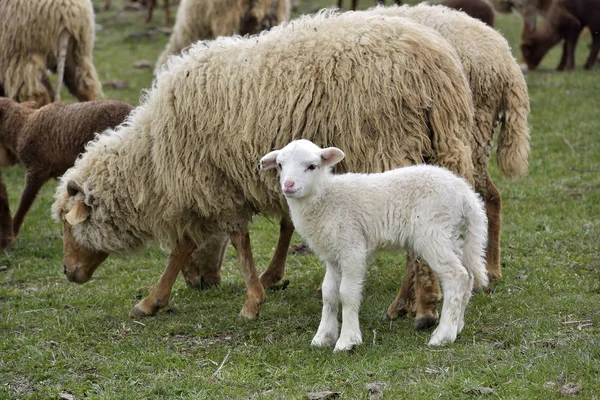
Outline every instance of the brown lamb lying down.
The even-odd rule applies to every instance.
[[[0,143],[16,155],[26,168],[26,182],[17,211],[11,224],[11,217],[6,189],[0,173],[0,249],[6,248],[17,236],[25,215],[31,206],[43,184],[51,178],[57,178],[73,165],[78,155],[84,151],[86,143],[94,138],[97,132],[102,132],[109,128],[114,128],[123,122],[133,107],[124,102],[109,100],[102,100],[70,104],[62,102],[55,102],[35,110],[35,102],[18,103],[8,98],[0,98]]]
[[[541,27],[533,31],[524,31],[521,49],[525,61],[530,70],[536,69],[542,59],[549,50],[564,39],[563,54],[557,70],[572,70],[575,66],[575,51],[580,32],[587,26],[591,32],[592,40],[589,56],[585,65],[585,69],[591,69],[595,64],[600,48],[600,0],[554,0]]]
[[[462,11],[472,17],[480,20],[493,28],[494,22],[494,12],[491,6],[483,0],[447,0],[443,2],[442,1],[441,5]]]

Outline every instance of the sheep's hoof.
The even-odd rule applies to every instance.
[[[249,321],[254,320],[258,318],[259,316],[259,311],[254,312],[248,311],[245,306],[237,317],[237,321],[251,320]]]
[[[137,304],[130,312],[129,315],[132,318],[141,318],[153,316],[155,313],[142,310]]]
[[[432,327],[436,324],[437,320],[434,316],[423,316],[425,317],[420,317],[415,320],[414,325],[414,329],[417,331],[421,331],[426,330]]]
[[[210,277],[202,276],[200,280],[200,290],[203,290],[218,286],[221,284],[221,277]]]

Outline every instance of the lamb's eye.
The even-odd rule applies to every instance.
[[[307,169],[307,170],[312,171],[316,169],[316,165],[312,165],[312,164],[308,166]]]

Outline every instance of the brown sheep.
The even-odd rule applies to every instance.
[[[494,22],[494,12],[492,8],[488,3],[483,0],[447,0],[443,2],[442,1],[441,5],[462,11],[472,17],[480,20],[493,28]]]
[[[585,65],[585,69],[591,69],[595,64],[600,48],[600,0],[555,0],[552,4],[542,27],[531,32],[525,32],[521,48],[524,59],[530,71],[537,68],[542,59],[549,50],[564,39],[563,53],[557,70],[561,71],[575,69],[575,51],[580,32],[587,26],[591,32],[592,40],[589,56]]]
[[[351,8],[352,10],[356,10],[358,5],[358,0],[352,0],[351,3]],[[337,6],[339,9],[343,9],[343,0],[338,0]],[[385,0],[376,0],[376,4],[379,5],[383,5],[385,4]],[[395,0],[396,5],[402,5],[402,0]]]
[[[96,133],[120,125],[132,109],[131,105],[119,101],[103,100],[71,104],[60,102],[52,103],[36,110],[34,102],[18,103],[8,98],[0,98],[0,143],[16,155],[26,168],[26,185],[12,223],[12,232],[8,228],[10,220],[10,212],[4,184],[0,181],[0,244],[3,249],[16,237],[26,214],[43,184],[51,178],[57,178],[73,165],[78,155],[84,151],[86,143],[94,138]]]

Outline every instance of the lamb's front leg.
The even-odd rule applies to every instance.
[[[322,298],[323,304],[321,321],[317,332],[312,340],[311,345],[321,347],[334,345],[339,337],[338,326],[339,292],[341,277],[341,273],[338,265],[327,263],[327,267],[325,277],[322,286]]]
[[[341,334],[333,351],[351,350],[353,346],[362,344],[362,337],[359,322],[359,312],[361,300],[363,282],[366,269],[366,257],[361,257],[363,256],[345,260],[340,263],[342,277],[340,287],[340,297],[342,305],[342,323]]]

